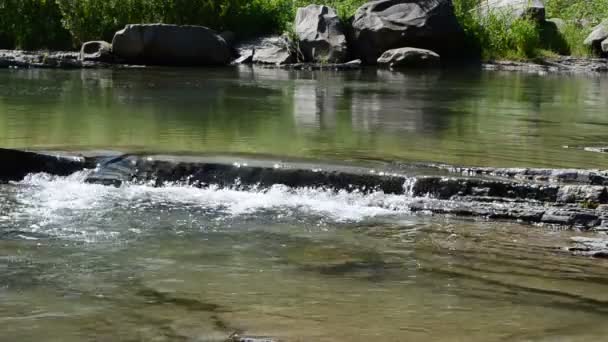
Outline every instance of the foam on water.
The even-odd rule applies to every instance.
[[[203,188],[172,184],[161,187],[142,185],[126,185],[119,188],[83,183],[87,173],[80,172],[67,177],[55,177],[43,174],[30,175],[21,182],[12,184],[12,204],[0,214],[0,227],[12,225],[19,230],[89,241],[115,238],[125,232],[139,231],[153,224],[151,220],[169,225],[180,224],[187,227],[203,227],[207,225],[205,221],[220,222],[228,220],[262,217],[273,219],[306,218],[308,222],[313,220],[323,223],[333,222],[338,223],[357,222],[376,217],[408,214],[408,204],[411,200],[408,196],[388,195],[381,192],[366,193],[328,190],[321,188],[294,188],[278,185],[265,189],[242,190],[238,188],[221,188],[214,186]]]

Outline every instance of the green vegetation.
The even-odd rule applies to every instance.
[[[492,13],[482,17],[474,9],[478,6],[479,0],[454,0],[456,13],[466,33],[470,43],[475,45],[480,51],[483,59],[511,59],[520,60],[559,55],[590,56],[592,52],[583,45],[583,41],[591,31],[593,26],[598,23],[604,18],[608,18],[608,0],[546,0],[547,17],[564,19],[560,24],[549,22],[542,24],[523,18],[512,18],[503,13]],[[588,20],[583,24],[582,19]]]
[[[38,48],[61,49],[78,46],[84,41],[98,39],[111,40],[113,33],[128,23],[157,22],[181,24],[195,24],[209,26],[219,31],[230,30],[243,37],[272,32],[289,31],[297,8],[311,4],[312,0],[0,0],[0,48],[16,48],[33,49]],[[539,25],[530,20],[510,17],[499,12],[481,17],[476,10],[480,0],[453,0],[456,13],[467,35],[470,47],[478,50],[484,59],[532,59],[536,57],[560,54],[586,56],[592,54],[582,43],[595,24],[608,17],[608,0],[546,0],[547,17],[558,17],[565,20],[558,25],[551,23]],[[314,2],[335,7],[341,18],[346,21],[367,0],[322,0]]]

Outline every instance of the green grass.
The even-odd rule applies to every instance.
[[[560,28],[550,23],[538,24],[524,18],[511,18],[504,14],[494,13],[484,17],[479,16],[474,9],[478,6],[479,0],[454,0],[455,11],[467,35],[469,43],[479,49],[482,59],[487,60],[499,59],[528,60],[545,57],[556,57],[560,55],[570,55],[580,57],[588,57],[593,55],[592,51],[582,43],[592,30],[592,26],[600,22],[604,18],[608,18],[608,0],[546,0],[547,18],[562,18],[566,23]],[[589,21],[586,26],[581,24],[582,19]]]

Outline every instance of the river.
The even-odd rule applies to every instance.
[[[600,341],[608,334],[608,261],[573,256],[559,249],[580,232],[515,223],[414,214],[408,209],[408,196],[379,193],[338,192],[320,188],[292,189],[278,185],[268,189],[195,188],[172,183],[160,188],[138,183],[117,188],[84,183],[84,171],[65,177],[32,174],[22,181],[0,186],[0,341],[224,341],[232,332],[292,341]],[[0,70],[0,147],[69,151],[110,151],[205,155],[216,158],[290,161],[377,169],[422,163],[504,167],[608,168],[608,155],[584,149],[608,146],[608,76],[533,75],[466,70],[446,72],[396,73],[375,69],[347,72],[312,72],[243,67],[219,69],[51,70]]]

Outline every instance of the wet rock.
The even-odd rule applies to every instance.
[[[110,63],[114,62],[115,57],[112,53],[112,46],[110,43],[103,41],[90,41],[83,44],[80,51],[79,60],[84,61],[92,61],[99,62]]]
[[[601,49],[604,54],[608,54],[608,38],[604,40],[601,44]]]
[[[299,41],[299,47],[305,62],[341,63],[346,60],[348,52],[346,36],[345,31],[335,9],[322,5],[310,5],[306,7],[298,8],[295,23],[295,31]]]
[[[380,57],[377,62],[380,65],[386,65],[392,68],[406,68],[429,67],[435,67],[440,65],[440,56],[432,51],[423,49],[411,48],[405,47],[407,48],[401,48],[389,50],[383,53]]]
[[[483,2],[477,9],[482,16],[487,16],[492,14],[514,18],[530,18],[539,23],[545,22],[545,7],[542,0],[488,0]]]
[[[538,62],[497,61],[488,62],[482,65],[483,70],[521,72],[526,73],[544,75],[550,73],[577,74],[592,74],[608,72],[608,60],[599,58],[581,58],[566,56],[561,56],[557,58],[548,58]]]
[[[136,24],[127,26],[115,34],[112,43],[112,51],[118,57],[130,63],[139,64],[170,65],[227,65],[231,59],[231,51],[225,40],[214,31],[206,27],[189,25],[184,26],[163,24]]]
[[[159,186],[169,182],[186,182],[191,185],[204,186],[211,184],[228,187],[234,187],[238,180],[238,186],[244,188],[252,186],[267,187],[279,184],[294,188],[303,187],[317,187],[338,190],[360,191],[364,192],[381,191],[390,194],[404,194],[404,178],[396,175],[378,175],[351,173],[336,171],[325,171],[309,169],[285,168],[223,164],[217,163],[193,162],[177,162],[139,158],[136,168],[137,172],[135,176],[137,180],[146,182],[153,181]]]
[[[588,256],[592,257],[601,258],[608,258],[608,238],[601,238],[579,237],[575,237],[571,238],[572,243],[573,241],[574,246],[566,249],[576,255]]]
[[[584,43],[587,46],[591,48],[595,51],[599,53],[603,50],[602,45],[603,42],[608,39],[608,18],[595,27],[585,40]]]
[[[605,186],[600,186],[573,185],[569,185],[560,187],[557,197],[558,202],[568,203],[583,202],[597,205],[607,203],[608,199],[608,193]]]
[[[85,182],[92,184],[110,185],[118,187],[127,182],[132,181],[137,171],[136,169],[137,159],[135,156],[123,155],[118,157],[111,157],[100,161],[94,170],[86,177]]]
[[[468,176],[491,176],[509,178],[517,180],[521,180],[556,183],[602,185],[608,185],[608,171],[594,170],[566,169],[538,169],[516,168],[490,168],[468,167],[455,167],[447,165],[427,165],[425,166],[445,170],[451,173],[456,173]]]
[[[345,63],[296,63],[274,66],[269,67],[277,67],[286,70],[306,70],[310,71],[319,70],[344,71],[353,70],[357,70],[361,69],[361,61],[359,60],[349,62]]]
[[[410,209],[414,212],[428,212],[436,214],[452,215],[470,217],[479,217],[488,219],[503,220],[511,220],[532,223],[540,223],[546,209],[538,205],[522,204],[516,204],[506,205],[502,203],[464,202],[420,199],[410,204]]]
[[[553,208],[546,211],[541,220],[542,223],[562,225],[563,226],[577,226],[585,228],[591,228],[600,224],[598,214],[593,210],[588,210],[576,208]]]
[[[378,0],[368,2],[357,10],[352,21],[352,43],[356,54],[365,64],[376,64],[378,59],[385,51],[406,46],[431,50],[436,52],[444,58],[459,58],[468,52],[462,50],[464,39],[464,33],[455,16],[452,1],[448,0]]]
[[[412,190],[415,196],[420,196],[431,195],[440,199],[449,199],[454,196],[479,195],[509,198],[514,198],[552,202],[556,200],[558,188],[553,186],[544,186],[536,184],[526,184],[476,179],[464,179],[433,177],[422,177],[417,180]]]
[[[292,49],[291,44],[284,36],[271,36],[269,37],[264,37],[241,43],[236,46],[236,49],[240,56],[245,56],[252,55],[252,62],[259,64],[282,65],[296,62],[296,58],[295,51]]]
[[[106,68],[110,67],[121,68],[134,68],[132,66],[120,64],[115,61],[111,63],[89,60],[81,61],[79,52],[56,52],[34,51],[6,50],[0,50],[0,68],[40,68],[63,69],[98,68]]]
[[[93,61],[84,63],[78,60],[78,53],[62,52],[27,51],[16,50],[0,50],[0,68],[53,68],[70,69],[88,67],[92,66]]]
[[[45,173],[62,176],[66,176],[85,168],[87,164],[84,158],[77,157],[59,156],[47,154],[5,149],[0,149],[0,183],[11,181],[19,181],[29,174],[36,173]]]

